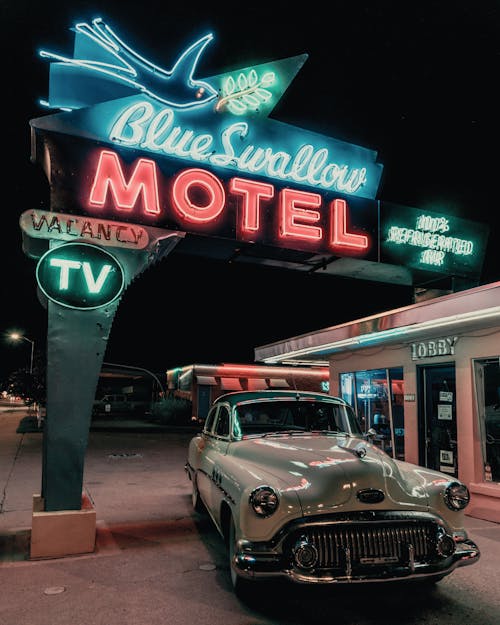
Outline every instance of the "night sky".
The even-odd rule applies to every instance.
[[[36,56],[40,47],[71,53],[73,41],[72,24],[100,16],[145,57],[166,68],[189,43],[210,31],[215,36],[198,67],[198,78],[304,53],[310,56],[271,115],[274,119],[375,150],[385,170],[377,198],[485,223],[491,228],[480,284],[500,280],[500,225],[498,196],[499,156],[500,5],[497,1],[343,2],[316,3],[304,3],[293,9],[288,2],[258,3],[178,3],[142,1],[39,2],[0,0],[4,84],[2,103],[3,159],[0,334],[16,329],[35,341],[37,351],[45,349],[47,316],[36,295],[35,262],[22,253],[19,215],[29,208],[50,209],[48,184],[40,167],[30,162],[30,120],[50,113],[37,104],[48,93],[48,63]],[[173,253],[133,282],[121,300],[104,360],[143,367],[157,372],[190,363],[253,362],[254,347],[412,303],[413,288],[268,268],[241,266]],[[27,365],[29,345],[0,342],[0,379],[14,369]]]

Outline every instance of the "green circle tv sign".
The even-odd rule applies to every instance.
[[[119,262],[108,252],[101,247],[81,242],[72,242],[50,249],[39,259],[36,271],[36,279],[41,290],[49,299],[65,307],[88,310],[104,306],[112,302],[122,293],[124,286],[124,271]]]

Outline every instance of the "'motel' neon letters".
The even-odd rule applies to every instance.
[[[358,253],[366,251],[370,242],[366,235],[348,232],[348,203],[342,199],[333,199],[328,206],[328,229],[320,225],[323,200],[321,194],[284,187],[277,194],[273,184],[239,177],[230,178],[226,189],[222,182],[215,174],[197,167],[184,169],[175,175],[166,185],[169,196],[169,202],[161,202],[156,161],[145,158],[138,159],[127,181],[118,154],[110,150],[101,150],[88,200],[89,206],[94,209],[102,208],[111,201],[118,212],[132,212],[141,198],[144,215],[160,216],[163,206],[172,213],[172,217],[187,228],[191,225],[212,224],[225,210],[227,203],[227,192],[237,198],[239,207],[236,227],[240,237],[256,239],[263,226],[261,218],[263,203],[275,199],[278,212],[279,231],[275,234],[283,241],[306,241],[326,245],[334,251],[350,249]]]

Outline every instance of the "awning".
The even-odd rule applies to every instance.
[[[267,384],[265,379],[255,379],[249,378],[248,381],[248,390],[251,391],[264,390],[268,388]]]
[[[404,343],[433,336],[436,331],[443,332],[445,327],[448,336],[458,332],[478,330],[492,327],[500,323],[500,283],[497,282],[438,297],[367,317],[269,344],[254,349],[254,359],[267,364],[274,363],[313,363],[329,366],[328,357],[343,352],[351,352],[371,346]]]
[[[216,378],[212,376],[208,376],[196,375],[196,380],[199,385],[203,385],[216,386],[217,384]]]
[[[233,391],[242,390],[242,387],[240,382],[238,378],[223,378],[223,376],[220,380],[220,385],[221,389],[226,390],[231,390]]]
[[[283,379],[271,378],[269,381],[269,387],[272,388],[289,388],[290,386],[287,381],[287,380]]]

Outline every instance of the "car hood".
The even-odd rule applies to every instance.
[[[378,448],[362,439],[342,436],[335,436],[311,433],[307,435],[275,435],[243,440],[233,445],[231,453],[240,466],[256,477],[269,481],[283,493],[295,492],[302,506],[303,514],[315,514],[336,511],[343,507],[362,510],[369,509],[427,509],[428,503],[425,474],[420,474],[413,465],[394,460]],[[383,492],[383,499],[378,502],[364,502],[358,493],[367,489],[377,490]]]

